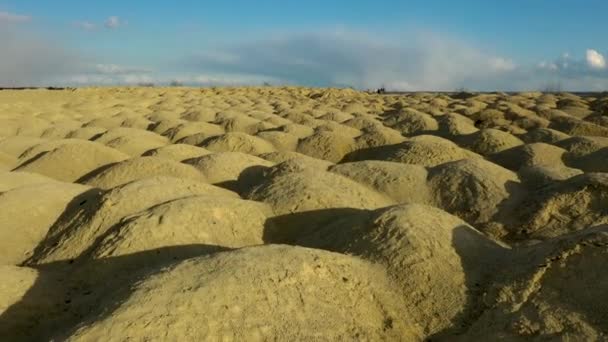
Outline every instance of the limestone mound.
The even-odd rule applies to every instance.
[[[410,203],[431,204],[431,194],[427,184],[427,170],[422,166],[382,161],[363,161],[340,164],[330,167],[329,171],[345,176],[388,196],[398,203]]]
[[[343,159],[343,162],[351,161],[374,160],[380,160],[398,162],[409,164],[414,164],[428,167],[432,167],[447,162],[470,158],[483,158],[479,155],[459,147],[454,143],[446,139],[434,136],[426,135],[422,135],[411,138],[400,144],[379,147],[359,150],[349,154]]]
[[[406,139],[401,133],[396,130],[389,128],[381,126],[379,127],[376,126],[372,127],[368,127],[361,129],[361,135],[355,138],[356,144],[356,149],[375,147],[387,145],[397,144],[402,142],[406,140]]]
[[[76,328],[60,338],[70,341],[96,340],[153,339],[161,335],[170,340],[244,339],[253,340],[277,339],[284,340],[311,340],[320,339],[343,340],[361,339],[366,340],[419,340],[418,329],[411,325],[409,314],[399,305],[403,302],[394,296],[394,290],[384,271],[379,267],[349,256],[298,247],[276,246],[262,246],[249,248],[186,260],[148,277],[137,284],[134,288],[120,287],[106,300],[112,302],[114,298],[127,298],[118,302],[112,314],[92,315]],[[170,313],[171,308],[179,308],[179,314]],[[256,292],[253,287],[266,289]]]
[[[266,204],[229,197],[203,196],[198,195],[174,200],[157,205],[137,214],[125,218],[118,225],[111,228],[101,239],[97,239],[90,253],[91,257],[98,258],[114,257],[169,247],[199,244],[214,246],[237,248],[246,246],[263,244],[262,238],[264,234],[265,223],[268,216],[272,216],[272,211]]]
[[[405,110],[400,112],[396,115],[385,118],[385,124],[390,127],[402,133],[403,135],[408,136],[426,134],[438,130],[439,126],[437,121],[430,115],[412,110]]]
[[[204,175],[209,183],[221,186],[240,193],[249,189],[251,185],[257,183],[262,176],[265,169],[274,165],[273,163],[261,158],[238,152],[217,152],[197,158],[184,161],[184,163],[194,166],[197,169]]]
[[[326,160],[335,163],[340,161],[345,155],[353,150],[355,146],[355,140],[351,137],[337,132],[333,132],[324,130],[316,131],[313,135],[312,135],[300,140],[298,145],[296,151],[314,158]]]
[[[487,128],[488,129],[483,129],[470,135],[462,137],[456,141],[459,145],[482,155],[488,155],[506,150],[524,144],[520,139],[509,133],[495,129]]]
[[[434,199],[437,206],[450,213],[459,217],[473,225],[482,225],[494,221],[501,222],[510,218],[513,211],[525,195],[525,191],[515,173],[490,162],[480,159],[467,159],[443,164],[429,170],[428,183],[431,189],[431,193],[435,195]],[[502,235],[501,232],[491,231],[492,235]]]
[[[239,198],[236,194],[227,190],[204,183],[188,179],[162,176],[137,180],[110,190],[82,203],[77,209],[70,211],[55,224],[44,241],[29,262],[35,264],[63,260],[75,259],[91,246],[95,241],[123,218],[159,204],[180,198],[199,195],[221,198]]]
[[[519,146],[494,154],[489,158],[494,162],[504,167],[514,171],[517,171],[523,167],[546,166],[553,166],[566,167],[562,159],[566,150],[555,146],[543,143],[533,143]]]
[[[232,132],[209,138],[202,142],[199,146],[203,147],[211,151],[218,152],[239,152],[254,155],[258,155],[264,153],[274,152],[276,150],[273,145],[261,138],[238,132]]]
[[[23,163],[14,170],[21,171],[36,173],[44,175],[60,181],[70,182],[74,182],[100,167],[126,160],[129,156],[117,150],[97,143],[86,141],[80,141],[77,143],[70,143],[61,145],[55,149],[48,152],[44,152],[41,156],[29,160]]]
[[[123,127],[119,127],[110,129],[98,137],[96,137],[93,141],[104,144],[107,144],[112,141],[119,138],[134,138],[141,139],[145,141],[154,142],[160,145],[166,145],[169,141],[167,138],[150,131],[132,128]]]
[[[141,156],[150,156],[167,159],[180,162],[189,159],[195,158],[214,153],[201,147],[184,144],[172,144],[144,152]]]
[[[327,226],[314,234],[299,240],[298,244],[349,254],[353,254],[385,266],[391,276],[400,287],[407,311],[415,313],[414,318],[417,324],[423,329],[424,335],[428,336],[449,328],[459,328],[462,324],[475,317],[483,303],[477,298],[491,283],[492,276],[497,270],[508,249],[490,240],[458,218],[434,207],[412,204],[379,209],[369,214],[343,218]]]
[[[139,179],[155,176],[168,176],[196,180],[196,181],[205,182],[205,178],[196,168],[173,161],[156,157],[139,157],[130,159],[111,165],[103,167],[82,178],[77,182],[104,189],[109,189]]]
[[[30,256],[38,245],[44,238],[50,228],[66,209],[79,205],[73,202],[93,195],[86,192],[91,188],[81,185],[56,182],[26,186],[4,192],[0,196],[0,244],[0,265],[18,265]]]

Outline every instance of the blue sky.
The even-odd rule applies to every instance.
[[[32,0],[0,1],[0,68],[0,85],[91,85],[130,84],[142,82],[166,83],[175,80],[192,85],[221,85],[270,83],[371,88],[382,86],[404,90],[452,90],[458,88],[485,90],[527,90],[558,86],[571,90],[608,90],[608,70],[604,56],[608,53],[608,25],[604,17],[608,10],[608,2],[599,0],[516,0],[496,2],[475,0],[467,1],[432,0],[420,1],[253,1],[55,1]]]

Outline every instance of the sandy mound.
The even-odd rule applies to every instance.
[[[95,187],[105,189],[109,189],[139,179],[155,176],[168,176],[195,180],[205,182],[205,177],[194,167],[169,160],[156,157],[140,157],[130,159],[111,165],[103,167],[80,179],[79,182]]]
[[[288,161],[271,168],[265,181],[252,189],[250,193],[246,194],[246,198],[267,203],[271,205],[278,216],[275,220],[278,231],[269,233],[269,237],[274,241],[290,241],[294,235],[301,234],[334,218],[343,209],[374,209],[395,203],[387,197],[367,187],[345,177],[332,173],[309,168],[303,168],[301,165]]]
[[[223,198],[238,198],[237,195],[227,190],[193,180],[170,177],[153,177],[132,182],[115,188],[90,200],[85,201],[77,208],[68,212],[55,224],[39,250],[35,254],[31,261],[37,263],[42,261],[47,262],[59,260],[73,259],[79,256],[92,245],[95,241],[123,218],[157,205],[177,199],[196,195]]]
[[[355,145],[355,140],[350,136],[342,134],[339,132],[333,132],[325,130],[319,130],[312,135],[305,138],[300,141],[297,147],[297,152],[316,158],[325,160],[336,163],[340,161],[345,155],[353,150]]]
[[[483,129],[470,135],[461,137],[457,141],[461,146],[480,154],[484,155],[488,155],[506,150],[524,144],[520,139],[509,133],[494,129]]]
[[[40,138],[23,136],[12,136],[0,140],[0,151],[18,158],[22,154],[28,149],[34,146],[49,140]]]
[[[217,152],[197,158],[184,161],[184,163],[191,165],[198,169],[206,178],[209,183],[221,186],[240,193],[248,190],[250,186],[260,181],[264,170],[274,165],[273,163],[261,158],[238,152]]]
[[[384,124],[400,132],[404,135],[408,136],[426,134],[439,129],[438,123],[431,115],[419,112],[412,109],[404,109],[396,113],[386,116],[384,120]]]
[[[100,136],[106,132],[107,132],[107,129],[99,127],[94,127],[88,126],[90,127],[83,127],[72,131],[65,136],[66,139],[74,139],[91,140],[95,138]]]
[[[427,171],[423,166],[381,161],[362,161],[336,165],[329,168],[329,171],[348,177],[375,190],[388,196],[398,203],[417,203],[426,204],[431,203],[431,194],[427,185]]]
[[[42,174],[57,180],[69,182],[74,182],[100,167],[126,160],[129,156],[117,150],[93,142],[83,141],[76,143],[64,144],[57,148],[49,152],[44,152],[38,157],[30,159],[15,169],[15,171],[23,171]]]
[[[557,142],[555,145],[562,148],[566,149],[568,153],[565,157],[568,161],[597,151],[605,147],[608,147],[608,138],[600,137],[581,136],[577,136]]]
[[[583,229],[597,224],[608,223],[608,208],[605,204],[608,199],[608,175],[603,173],[590,173],[572,177],[564,181],[554,183],[541,189],[521,203],[516,213],[519,224],[513,225],[510,229],[510,237],[515,240],[532,239],[544,239]]]
[[[311,135],[314,134],[314,129],[311,127],[294,123],[290,123],[290,124],[283,125],[276,128],[276,130],[293,135],[301,139]]]
[[[114,313],[97,317],[93,315],[70,334],[68,340],[79,341],[102,339],[151,339],[162,335],[169,340],[242,339],[264,340],[277,338],[281,340],[324,339],[337,340],[352,339],[375,340],[419,339],[417,332],[410,322],[408,313],[404,313],[384,272],[378,267],[351,257],[296,247],[263,246],[187,260],[147,278],[132,289],[121,287],[113,297],[127,298],[117,303]],[[169,313],[169,308],[180,308],[181,315],[176,316]],[[254,291],[253,284],[264,291]],[[183,328],[174,329],[176,325]]]
[[[26,186],[33,186],[39,184],[47,183],[51,183],[55,181],[54,179],[35,173],[21,172],[0,172],[0,193],[21,187]]]
[[[586,172],[604,172],[608,173],[608,147],[603,148],[576,159],[571,162],[572,166],[573,166]]]
[[[464,135],[468,135],[476,132],[479,130],[475,126],[473,121],[467,117],[457,113],[449,113],[445,115],[438,118],[438,134],[442,136],[449,137]]]
[[[43,239],[50,228],[65,210],[70,210],[77,206],[78,202],[94,195],[87,192],[90,188],[86,186],[66,183],[53,182],[33,185],[19,188],[4,192],[0,194],[0,242],[0,264],[17,265],[32,255],[33,251]]]
[[[547,128],[540,128],[531,130],[520,136],[523,141],[527,143],[534,143],[541,142],[550,144],[554,144],[560,141],[570,138],[570,136],[566,134],[559,131]]]
[[[608,261],[608,239],[607,226],[549,241],[533,247],[520,250],[513,259],[511,270],[506,274],[508,280],[498,283],[491,292],[495,294],[496,299],[492,302],[488,301],[488,307],[477,321],[462,338],[463,341],[495,339],[519,341],[528,340],[563,340],[582,341],[605,340],[608,321],[603,307],[607,299],[604,285],[608,280],[604,272],[597,272],[597,267]]]
[[[474,153],[459,147],[449,140],[434,136],[426,135],[422,135],[410,139],[400,144],[384,146],[374,148],[358,150],[346,156],[343,161],[380,160],[398,162],[409,164],[413,164],[430,167],[452,161],[469,158],[483,158]]]
[[[97,258],[118,256],[175,246],[198,245],[205,245],[237,248],[245,246],[262,244],[266,219],[272,212],[268,206],[262,203],[221,196],[193,196],[167,202],[130,216],[114,226],[91,246],[91,256]]]
[[[475,298],[488,285],[499,259],[504,257],[506,249],[489,240],[462,220],[433,207],[421,205],[401,205],[378,210],[362,219],[361,215],[335,222],[318,232],[299,241],[304,245],[357,255],[384,265],[400,286],[406,305],[407,311],[415,313],[416,323],[422,327],[425,335],[436,333],[444,329],[461,324],[474,317],[481,304]]]
[[[196,134],[204,134],[208,137],[224,134],[225,133],[224,129],[220,126],[213,124],[205,122],[187,122],[174,127],[172,127],[162,132],[163,135],[168,137],[173,142],[178,141],[186,137]]]
[[[355,138],[356,144],[356,149],[375,147],[386,145],[399,144],[407,139],[399,132],[393,129],[385,127],[378,127],[374,126],[374,127],[365,128],[361,129],[362,134]]]
[[[235,132],[228,133],[207,139],[200,144],[200,146],[215,152],[240,152],[253,155],[258,155],[263,153],[267,153],[275,151],[274,146],[268,142],[260,138],[243,133]]]
[[[297,152],[272,152],[268,153],[259,155],[259,157],[277,164],[287,161],[293,161],[300,164],[304,167],[308,167],[319,170],[326,171],[329,166],[335,165],[328,161],[311,157]]]
[[[565,180],[574,176],[582,174],[582,170],[561,166],[540,166],[524,167],[518,171],[518,174],[524,183],[530,188],[539,188],[551,184],[556,181]]]
[[[167,159],[180,162],[188,159],[197,158],[206,155],[211,154],[212,152],[201,147],[184,144],[176,144],[174,145],[169,145],[147,151],[141,155],[144,156],[149,156]]]
[[[12,169],[16,166],[18,162],[18,158],[4,152],[0,152],[0,170],[4,170],[7,171]]]
[[[563,159],[562,159],[566,150],[555,146],[543,143],[532,143],[519,146],[497,153],[491,156],[491,160],[504,167],[512,170],[517,171],[523,167],[546,166],[557,166],[564,167]]]
[[[299,142],[299,138],[289,133],[282,132],[278,131],[264,131],[256,134],[256,136],[265,140],[269,142],[274,146],[277,151],[295,151]]]
[[[435,203],[441,208],[452,214],[457,216],[474,225],[481,225],[493,221],[502,221],[510,218],[516,205],[521,201],[524,194],[524,190],[520,183],[518,175],[497,165],[481,159],[468,159],[448,163],[438,166],[429,170],[428,183],[435,198]]]

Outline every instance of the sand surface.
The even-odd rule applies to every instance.
[[[265,87],[261,88],[86,88],[71,90],[0,90],[0,339],[8,341],[68,340],[73,341],[216,341],[355,340],[378,341],[483,341],[608,340],[608,272],[601,271],[608,261],[608,97],[531,93],[376,95],[351,90]]]

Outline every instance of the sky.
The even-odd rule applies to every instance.
[[[543,90],[608,91],[608,22],[604,19],[608,10],[608,0],[561,0],[457,1],[451,0],[319,1],[271,0],[243,1],[164,1],[0,0],[0,86],[64,86],[166,84],[175,81],[185,85],[204,86],[259,85],[265,84],[334,87],[353,87],[359,89],[384,88],[407,91],[451,91],[461,89],[490,91]]]

